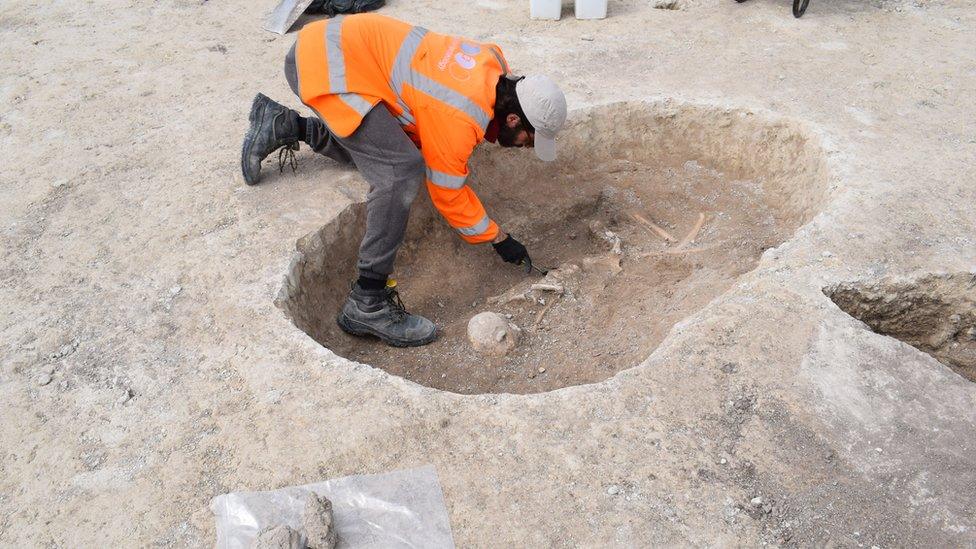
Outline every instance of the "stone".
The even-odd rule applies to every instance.
[[[134,397],[134,392],[129,388],[124,388],[122,392],[119,396],[116,402],[119,406],[125,405],[127,403]]]
[[[38,378],[37,382],[39,386],[44,386],[49,384],[52,380],[52,376],[47,373],[42,373]]]
[[[607,490],[607,494],[610,495],[618,495],[620,492],[620,487],[616,485],[611,485]]]
[[[302,522],[306,537],[308,549],[334,549],[338,539],[334,524],[332,502],[326,498],[310,492],[306,499],[302,517]]]
[[[485,311],[477,314],[468,321],[468,338],[474,349],[480,353],[495,356],[502,356],[508,353],[517,345],[521,330],[513,323],[509,321],[502,315],[492,312]]]
[[[306,547],[302,542],[302,537],[300,533],[286,525],[278,525],[266,528],[260,531],[251,545],[251,549],[303,549]]]

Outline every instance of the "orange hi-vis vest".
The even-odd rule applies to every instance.
[[[478,197],[466,184],[468,159],[476,146],[484,139],[485,131],[493,115],[496,85],[500,76],[508,72],[507,64],[498,46],[435,33],[379,14],[356,14],[309,23],[298,33],[296,55],[301,100],[318,114],[334,135],[345,138],[357,129],[368,112],[380,102],[399,120],[405,132],[418,145],[426,163],[426,185],[433,203],[448,222],[469,243],[489,242],[498,235],[499,227],[488,216]]]

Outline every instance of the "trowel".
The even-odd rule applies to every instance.
[[[547,275],[550,269],[541,268],[537,266],[532,263],[531,259],[527,258],[522,263],[525,269],[526,274],[530,274],[534,270],[543,276]]]
[[[265,19],[264,29],[281,35],[285,34],[305,11],[314,0],[282,0],[272,12]]]

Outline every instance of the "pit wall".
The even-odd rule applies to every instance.
[[[762,185],[765,200],[776,213],[778,222],[795,229],[809,221],[825,205],[828,190],[826,162],[818,141],[797,122],[746,111],[664,101],[616,103],[573,113],[566,129],[560,135],[559,160],[548,164],[537,160],[530,150],[502,149],[489,144],[479,147],[471,161],[469,181],[492,216],[517,235],[539,228],[540,220],[561,219],[597,200],[602,188],[585,180],[585,173],[633,163],[679,166],[690,160],[725,174],[729,180],[755,180]],[[335,324],[322,317],[336,315],[355,277],[356,252],[365,227],[365,204],[353,203],[322,228],[299,239],[275,302],[297,327],[319,341],[326,341]],[[444,253],[456,256],[459,268],[477,266],[480,248],[462,243],[435,211],[425,193],[414,204],[400,259],[410,255],[413,242],[434,237],[444,242]]]

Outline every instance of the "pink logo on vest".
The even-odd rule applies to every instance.
[[[466,54],[458,52],[454,57],[454,59],[462,68],[470,70],[470,69],[474,68],[476,63],[474,58]]]

